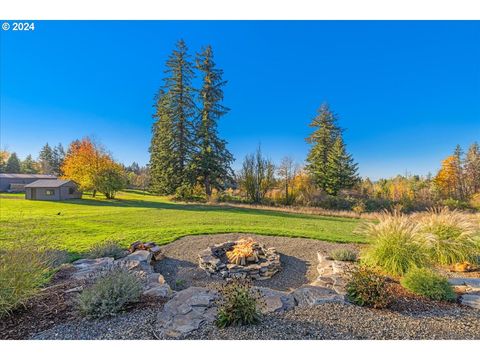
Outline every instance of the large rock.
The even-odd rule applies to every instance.
[[[172,299],[167,302],[162,310],[159,314],[157,320],[157,330],[161,336],[170,337],[179,337],[197,329],[204,324],[214,322],[217,314],[217,308],[214,301],[219,297],[217,292],[206,288],[196,287],[191,287],[177,293]]]
[[[298,306],[302,307],[309,306],[313,306],[328,303],[344,303],[344,297],[333,290],[328,288],[308,285],[304,285],[294,291],[292,294]]]
[[[480,278],[452,278],[447,281],[453,286],[456,287],[466,287],[466,291],[469,292],[473,292],[480,291]]]
[[[83,280],[94,277],[98,275],[102,272],[110,268],[114,263],[114,257],[103,257],[105,258],[89,259],[81,259],[73,262],[72,264],[76,271],[73,273],[72,278],[78,280]]]
[[[460,301],[461,304],[467,306],[478,309],[480,309],[480,295],[476,294],[465,294],[461,296]]]
[[[345,295],[346,293],[345,287],[347,282],[346,278],[347,274],[346,273],[351,266],[352,268],[352,263],[348,262],[334,260],[318,252],[317,255],[319,262],[317,266],[317,270],[319,275],[317,279],[309,285],[319,287],[324,287],[332,290],[341,295]]]
[[[274,290],[269,288],[261,287],[256,287],[261,297],[262,304],[261,308],[261,312],[264,314],[276,312],[282,312],[291,309],[295,306],[295,302],[294,297],[290,294],[285,292]]]

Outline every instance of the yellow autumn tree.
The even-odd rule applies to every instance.
[[[109,198],[113,198],[116,191],[120,190],[124,184],[123,179],[123,170],[120,164],[115,163],[108,153],[99,146],[95,144],[87,137],[81,140],[77,140],[71,143],[63,163],[62,168],[63,177],[77,182],[82,190],[92,191],[92,195],[95,196],[97,191],[103,192]]]
[[[434,182],[443,196],[450,197],[454,196],[459,185],[458,173],[458,169],[457,158],[453,155],[448,157],[442,161],[442,166],[435,178]]]

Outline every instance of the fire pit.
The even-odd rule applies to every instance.
[[[224,278],[242,278],[249,277],[255,280],[264,280],[270,278],[281,269],[280,257],[275,248],[266,248],[253,239],[249,237],[240,239],[237,241],[232,241],[214,245],[200,252],[199,257],[199,266],[211,275],[220,276]]]

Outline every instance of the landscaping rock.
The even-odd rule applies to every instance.
[[[284,311],[289,310],[295,307],[295,299],[291,294],[284,292],[263,287],[255,287],[259,292],[262,298],[263,303],[261,307],[262,314],[283,312]]]
[[[153,254],[147,250],[136,250],[136,251],[126,256],[126,257],[120,260],[127,261],[138,261],[142,263],[150,264],[152,260]]]
[[[162,298],[169,298],[172,296],[173,292],[168,284],[157,284],[157,285],[147,288],[143,293],[143,295],[148,296]]]
[[[218,293],[211,289],[196,287],[190,287],[175,294],[175,296],[165,304],[163,310],[159,313],[156,326],[160,336],[171,337],[178,337],[189,333],[197,329],[204,324],[209,323],[213,323],[216,317],[217,309],[215,305],[215,301],[218,297]]]
[[[83,280],[94,277],[107,269],[113,265],[114,261],[114,257],[103,257],[105,258],[89,259],[81,259],[76,261],[72,263],[76,271],[73,273],[72,278],[76,280]]]
[[[317,269],[319,276],[315,281],[309,285],[315,286],[324,287],[332,290],[341,295],[345,295],[346,293],[345,287],[347,282],[346,277],[346,271],[353,265],[349,262],[340,261],[331,259],[319,252],[318,251],[317,255],[319,263]]]
[[[480,309],[480,295],[472,294],[465,294],[460,297],[460,303],[463,305],[478,309]]]
[[[292,294],[298,306],[313,306],[332,302],[339,303],[345,303],[344,297],[333,290],[328,288],[308,285],[305,285],[295,290]]]
[[[466,287],[466,291],[469,292],[480,291],[480,278],[452,278],[447,281],[453,286],[456,287]]]

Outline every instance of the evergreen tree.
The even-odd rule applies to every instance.
[[[213,189],[224,189],[226,183],[233,179],[233,171],[230,166],[234,159],[231,153],[227,150],[225,141],[219,138],[217,128],[217,121],[230,110],[222,105],[223,95],[222,89],[226,82],[222,80],[223,71],[215,67],[213,56],[213,52],[211,46],[207,46],[202,53],[197,54],[196,67],[202,75],[203,84],[199,92],[199,96],[200,108],[195,140],[196,144],[196,151],[190,168],[195,178],[204,188],[206,195],[210,196]]]
[[[37,169],[37,165],[30,154],[21,162],[21,173],[28,174],[35,174],[38,172]]]
[[[149,149],[150,153],[150,161],[149,165],[151,177],[150,186],[150,190],[155,193],[166,195],[174,193],[180,184],[177,177],[176,170],[176,157],[174,153],[174,137],[173,124],[171,116],[170,99],[168,94],[161,90],[157,96],[156,111],[154,117],[156,120],[152,128],[152,135],[151,144]]]
[[[150,150],[151,156],[150,162],[152,181],[151,185],[154,192],[165,194],[172,194],[178,188],[187,183],[192,185],[193,179],[188,171],[194,148],[194,135],[195,129],[194,118],[196,109],[193,96],[193,88],[191,83],[194,76],[193,65],[189,59],[188,50],[183,40],[179,40],[175,49],[166,62],[166,71],[167,76],[164,80],[164,85],[156,100],[156,112],[154,116],[156,121],[153,127],[153,132]]]
[[[341,136],[342,131],[337,124],[337,116],[332,112],[327,104],[322,104],[318,111],[317,115],[309,125],[315,129],[309,138],[306,139],[312,146],[307,157],[307,162],[306,169],[310,174],[315,184],[322,190],[327,191],[329,185],[327,165],[328,161],[328,155],[334,144],[337,138]]]
[[[38,163],[39,163],[40,173],[43,174],[52,174],[54,170],[54,156],[52,148],[50,147],[48,143],[46,143],[42,148],[39,154]]]
[[[52,169],[52,173],[56,175],[61,175],[61,167],[65,157],[65,152],[63,147],[61,143],[58,144],[58,145],[53,148],[52,155],[52,164],[51,162]]]
[[[20,161],[16,153],[14,152],[13,152],[8,159],[6,165],[5,172],[8,173],[20,173],[21,169],[21,166]]]
[[[358,166],[354,161],[351,155],[346,152],[345,145],[341,136],[338,136],[335,141],[331,150],[328,154],[326,169],[326,193],[336,196],[341,189],[347,189],[352,187],[360,180],[357,174]]]
[[[463,157],[464,153],[460,145],[457,145],[454,151],[453,158],[454,156],[454,166],[456,181],[457,185],[455,191],[457,199],[462,200],[467,200],[467,194],[465,178],[464,167],[464,161]]]

